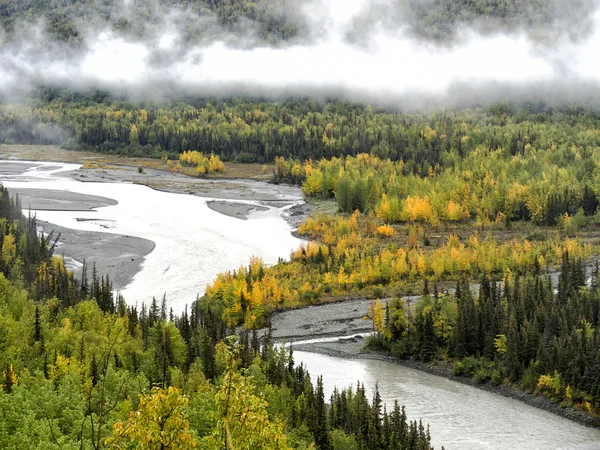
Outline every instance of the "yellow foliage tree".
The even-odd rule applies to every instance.
[[[0,388],[4,390],[8,394],[12,393],[12,387],[18,385],[18,379],[14,371],[12,363],[10,364],[2,375],[2,384],[0,384]]]
[[[170,387],[166,390],[154,387],[150,395],[140,395],[140,402],[137,410],[130,413],[126,421],[119,421],[113,425],[113,437],[106,439],[106,445],[112,449],[123,449],[138,448],[150,450],[163,450],[170,449],[185,450],[197,448],[197,444],[190,426],[185,410],[189,400],[182,395],[178,389]]]
[[[383,237],[390,237],[394,236],[394,229],[389,225],[382,225],[376,228],[376,234]]]
[[[2,248],[2,259],[5,265],[8,265],[16,255],[16,251],[15,238],[12,234],[9,234],[4,237]]]
[[[464,218],[464,214],[462,209],[459,204],[450,199],[446,208],[445,216],[446,220],[453,221],[459,221]]]
[[[287,450],[291,448],[287,445],[283,424],[269,421],[267,409],[268,405],[262,394],[257,394],[251,378],[244,376],[233,368],[234,364],[231,364],[215,397],[217,408],[216,415],[217,425],[212,434],[205,439],[208,449],[215,450],[259,449],[268,450]]]
[[[378,333],[382,333],[385,328],[384,315],[384,311],[380,299],[377,299],[374,304],[369,307],[369,317],[373,322],[374,329]]]

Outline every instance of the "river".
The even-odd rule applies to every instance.
[[[7,187],[46,189],[75,192],[114,199],[118,204],[100,208],[97,212],[37,211],[37,218],[69,228],[130,235],[155,241],[156,247],[145,259],[141,270],[122,292],[128,302],[138,304],[166,292],[171,306],[179,311],[204,291],[204,287],[218,272],[233,269],[248,262],[251,255],[261,256],[268,264],[286,256],[300,242],[290,235],[290,228],[276,209],[254,214],[246,221],[228,217],[211,210],[206,205],[207,199],[186,195],[160,192],[140,185],[117,183],[81,183],[60,174],[77,169],[79,165],[51,163],[29,163],[33,166],[20,176],[0,177],[0,181]],[[304,362],[313,378],[322,374],[327,397],[335,386],[342,387],[361,381],[372,394],[377,383],[383,400],[389,405],[396,399],[405,405],[410,418],[420,418],[431,425],[431,433],[436,449],[443,445],[448,449],[600,449],[600,430],[588,428],[525,404],[448,380],[383,361],[344,359],[297,351],[294,355],[297,362]],[[101,225],[108,222],[113,224],[108,230]],[[94,219],[90,221],[78,221],[77,217]]]
[[[82,166],[75,164],[51,163],[28,163],[33,166],[21,174],[0,178],[6,188],[56,190],[114,199],[119,203],[88,211],[33,211],[38,219],[70,229],[111,233],[145,238],[155,243],[155,249],[145,257],[141,270],[121,292],[127,302],[133,304],[151,301],[153,296],[159,299],[166,293],[169,306],[177,313],[204,293],[206,285],[214,279],[218,273],[248,265],[251,256],[259,256],[268,264],[275,263],[280,257],[289,258],[290,252],[302,242],[290,234],[291,229],[276,208],[251,214],[248,221],[226,216],[208,208],[207,203],[210,199],[191,195],[162,192],[142,185],[125,183],[81,182],[63,175]]]
[[[319,375],[323,376],[324,389],[326,398],[330,396],[335,386],[356,386],[357,381],[364,383],[367,393],[372,394],[377,383],[383,402],[391,406],[396,399],[405,406],[409,419],[421,419],[430,424],[433,445],[439,449],[443,444],[446,450],[457,449],[503,449],[507,450],[520,449],[538,450],[559,449],[600,449],[600,430],[588,428],[552,414],[517,401],[433,375],[387,362],[367,359],[344,359],[312,353],[296,351],[293,359],[304,362],[313,380]]]

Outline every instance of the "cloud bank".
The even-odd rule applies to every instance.
[[[521,28],[501,33],[487,33],[475,24],[455,24],[456,32],[449,43],[420,38],[404,23],[403,10],[392,0],[314,0],[302,3],[295,11],[303,17],[307,33],[279,45],[269,45],[258,40],[251,24],[234,36],[210,18],[200,19],[205,30],[216,30],[193,44],[187,41],[180,22],[181,10],[165,11],[152,33],[142,38],[127,37],[110,28],[97,27],[83,31],[81,45],[75,46],[50,39],[41,22],[16,24],[17,37],[5,38],[0,53],[0,91],[4,96],[29,93],[35,86],[55,86],[79,90],[99,89],[137,99],[146,98],[161,100],[180,95],[257,95],[277,98],[290,95],[305,95],[319,97],[341,97],[409,108],[425,106],[464,105],[503,100],[546,100],[552,102],[595,102],[600,99],[600,69],[597,55],[600,48],[600,10],[592,10],[574,34],[572,26],[544,35]]]

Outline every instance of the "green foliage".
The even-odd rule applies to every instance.
[[[598,268],[593,270],[591,284],[587,286],[585,269],[581,261],[573,260],[565,252],[556,292],[547,274],[539,274],[513,279],[507,277],[501,286],[484,278],[480,283],[477,294],[472,292],[472,285],[465,280],[458,283],[455,294],[424,296],[409,309],[400,300],[389,301],[385,328],[376,342],[394,356],[429,361],[433,354],[448,355],[453,362],[453,374],[473,377],[477,382],[498,385],[505,381],[514,383],[525,390],[547,396],[553,400],[578,407],[596,414],[599,401],[600,336],[596,331],[600,323],[600,292],[597,280]],[[447,333],[440,333],[443,325]],[[442,316],[444,310],[451,311]]]
[[[425,222],[435,226],[441,222],[464,222],[472,218],[481,226],[493,222],[507,224],[512,220],[530,220],[539,224],[556,225],[570,234],[587,225],[587,217],[594,214],[598,205],[596,194],[587,184],[598,185],[597,173],[584,168],[584,163],[558,162],[554,148],[539,151],[528,144],[528,152],[515,154],[501,148],[488,149],[483,145],[476,146],[464,157],[450,160],[447,168],[443,161],[423,175],[419,167],[408,169],[404,159],[396,162],[370,154],[322,159],[316,162],[310,161],[301,166],[291,161],[287,165],[296,167],[297,176],[288,175],[288,182],[298,182],[297,177],[303,177],[302,185],[304,194],[310,197],[325,198],[334,194],[340,212],[351,213],[356,210],[374,215],[385,223],[402,222]],[[278,161],[278,167],[286,167],[286,162]]]
[[[256,333],[242,332],[239,337],[227,337],[228,331],[222,315],[198,301],[171,322],[155,302],[139,309],[121,304],[116,309],[104,276],[99,280],[94,270],[91,285],[86,282],[77,283],[67,271],[68,290],[55,289],[47,277],[63,269],[62,260],[50,257],[46,244],[27,232],[32,223],[21,217],[17,202],[9,202],[7,191],[2,189],[0,199],[0,230],[10,230],[2,236],[7,244],[2,270],[11,275],[15,265],[20,264],[25,275],[32,266],[38,277],[8,277],[0,272],[0,449],[61,449],[138,448],[150,449],[233,448],[293,449],[329,448],[329,436],[343,437],[349,442],[363,442],[357,449],[373,448],[354,434],[369,427],[369,439],[384,441],[381,424],[390,418],[380,414],[381,406],[370,407],[362,387],[358,400],[348,407],[348,413],[362,419],[353,430],[345,428],[342,434],[334,432],[342,427],[327,420],[334,410],[325,403],[321,378],[315,388],[303,366],[295,367],[291,350],[273,347],[269,339],[261,346]],[[401,445],[389,448],[410,448],[410,442],[429,449],[430,436],[404,417],[394,423],[394,429],[408,437]],[[37,253],[25,255],[29,238],[36,245]],[[5,236],[21,232],[22,247]],[[364,416],[365,407],[377,412]],[[52,270],[44,270],[44,264],[51,266]],[[41,277],[45,288],[40,290]]]
[[[318,104],[308,99],[268,102],[247,98],[233,100],[203,99],[195,104],[138,104],[119,102],[106,98],[100,103],[92,97],[61,92],[52,92],[27,105],[0,105],[0,142],[48,144],[57,143],[69,148],[157,158],[166,156],[197,168],[199,174],[222,171],[222,160],[251,160],[255,162],[275,162],[274,181],[302,184],[305,196],[336,199],[339,211],[371,213],[384,222],[425,222],[436,226],[441,222],[464,222],[470,220],[483,227],[492,223],[507,224],[517,219],[551,226],[556,224],[567,233],[573,233],[587,224],[587,218],[594,215],[599,204],[600,174],[596,149],[600,145],[599,116],[595,110],[579,108],[514,108],[500,113],[496,106],[484,109],[404,114],[341,101]],[[45,133],[39,127],[62,131]],[[199,158],[200,152],[215,156]]]
[[[349,436],[340,429],[336,429],[331,432],[330,439],[332,450],[358,450],[359,448],[355,438],[352,434]]]
[[[209,32],[237,32],[241,35],[241,24],[252,25],[263,42],[275,43],[295,37],[303,26],[303,21],[296,11],[295,4],[273,3],[266,0],[187,0],[183,2],[175,0],[162,0],[158,2],[149,2],[143,1],[128,3],[123,7],[122,1],[108,0],[82,0],[75,2],[51,2],[32,0],[0,0],[0,24],[6,31],[12,31],[18,22],[23,20],[35,22],[42,16],[45,20],[46,30],[52,38],[78,47],[82,42],[81,30],[110,28],[116,33],[130,38],[149,37],[157,33],[156,24],[169,11],[186,17],[178,22],[186,42],[197,42]],[[211,18],[224,29],[220,30],[215,23],[210,29],[206,29],[212,23]]]
[[[264,44],[280,45],[284,42],[312,37],[303,10],[307,1],[231,0],[162,0],[158,2],[138,1],[124,4],[115,0],[44,1],[34,0],[0,0],[0,25],[10,33],[20,21],[35,21],[42,17],[46,19],[46,29],[53,38],[77,46],[82,42],[81,31],[106,27],[125,37],[149,37],[157,33],[157,23],[166,15],[177,17],[177,24],[185,42],[194,43],[220,32],[233,33],[240,37],[247,37],[249,27]],[[407,2],[376,3],[358,19],[357,30],[373,26],[371,21],[384,16],[396,28],[406,29],[409,34],[424,39],[447,42],[467,28],[486,34],[523,30],[536,38],[552,42],[569,27],[571,34],[591,27],[588,21],[593,14],[594,1],[576,0],[566,9],[560,2],[533,0],[423,0]],[[498,113],[511,112],[511,105],[502,104],[495,107]],[[355,40],[363,35],[358,34],[349,36]]]

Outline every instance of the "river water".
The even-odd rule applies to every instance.
[[[210,199],[190,195],[161,192],[142,185],[123,183],[81,182],[60,175],[62,173],[78,169],[81,165],[56,163],[28,163],[34,165],[23,174],[0,179],[6,187],[59,190],[104,197],[116,200],[119,204],[100,208],[96,211],[34,211],[38,219],[76,230],[105,232],[144,238],[155,242],[155,248],[145,259],[141,270],[121,292],[128,303],[133,304],[151,301],[153,295],[159,299],[166,293],[169,306],[177,313],[203,293],[207,284],[213,280],[218,273],[235,269],[248,264],[251,256],[259,256],[268,264],[276,263],[279,258],[289,258],[290,253],[301,242],[290,234],[291,229],[275,208],[251,214],[248,221],[226,216],[210,209],[206,204]],[[106,223],[111,223],[111,228],[105,228]]]
[[[291,236],[289,227],[276,210],[254,214],[247,221],[231,218],[210,210],[206,205],[207,199],[192,196],[159,192],[143,186],[120,183],[83,183],[60,176],[61,172],[77,169],[80,165],[47,163],[34,163],[34,167],[22,176],[0,180],[7,187],[62,190],[111,198],[119,201],[118,205],[103,207],[97,213],[38,211],[38,218],[67,228],[123,234],[153,240],[157,246],[146,258],[141,270],[122,292],[129,303],[139,303],[166,292],[174,309],[180,310],[204,291],[204,287],[219,272],[232,269],[247,263],[251,255],[261,256],[268,263],[276,262],[279,257],[285,257],[300,242]],[[384,401],[389,405],[396,399],[407,407],[407,413],[411,419],[421,418],[431,425],[431,433],[436,449],[444,445],[446,449],[600,449],[600,430],[587,428],[562,418],[515,401],[448,380],[383,361],[343,359],[297,351],[294,358],[304,363],[315,380],[318,375],[323,375],[326,396],[330,396],[334,386],[345,387],[360,381],[371,394],[377,384]],[[114,227],[107,230],[95,222],[80,222],[76,218],[88,218],[114,221]]]
[[[405,406],[409,419],[422,419],[424,423],[430,423],[433,444],[440,449],[442,444],[447,449],[507,449],[544,449],[600,449],[600,430],[587,428],[545,411],[534,408],[520,402],[436,376],[387,362],[374,360],[336,358],[312,353],[294,351],[294,360],[303,361],[313,379],[322,374],[326,399],[330,396],[335,386],[356,386],[357,381],[364,383],[367,393],[372,394],[377,383],[383,402],[391,406],[396,399]]]

